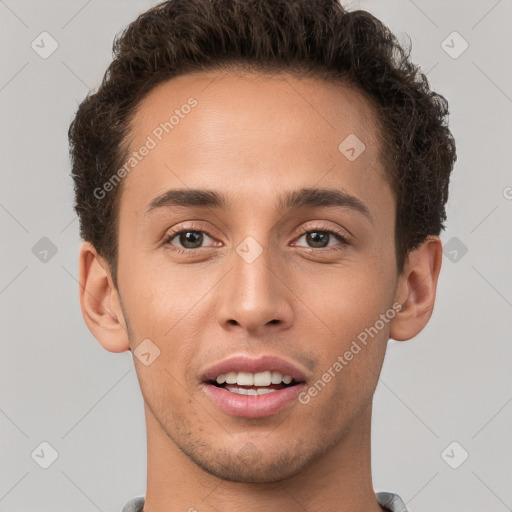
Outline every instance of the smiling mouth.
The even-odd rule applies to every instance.
[[[217,405],[223,411],[228,414],[241,417],[256,418],[267,417],[278,413],[293,404],[301,390],[305,386],[305,382],[296,380],[291,376],[283,374],[278,371],[271,371],[267,370],[254,373],[233,370],[223,374],[218,374],[215,379],[209,378],[204,381],[204,390],[207,394]],[[290,372],[300,373],[292,369]]]
[[[293,380],[288,384],[283,383],[277,384],[272,384],[263,386],[247,385],[230,384],[224,383],[220,384],[215,381],[210,381],[209,384],[213,385],[219,388],[222,388],[232,393],[244,395],[261,395],[275,392],[283,389],[292,387],[299,384]]]
[[[267,371],[254,373],[239,371],[241,372],[233,371],[218,375],[215,379],[208,381],[211,385],[224,389],[229,392],[241,395],[253,395],[251,396],[273,393],[280,390],[297,385],[297,383],[293,377],[289,375],[285,375],[278,371]]]

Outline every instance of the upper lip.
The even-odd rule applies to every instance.
[[[305,381],[305,373],[293,364],[276,356],[268,355],[262,355],[256,358],[245,355],[239,355],[230,357],[212,365],[202,373],[201,378],[202,382],[213,381],[220,375],[230,372],[238,372],[242,371],[252,373],[267,371],[276,371],[290,376],[297,382],[301,382]]]

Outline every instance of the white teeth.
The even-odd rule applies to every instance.
[[[254,374],[254,385],[257,386],[269,386],[271,383],[271,373],[270,371],[266,371],[264,372],[259,372]]]
[[[254,378],[252,373],[244,372],[239,372],[237,377],[236,382],[239,386],[252,386],[254,381]]]
[[[270,393],[277,391],[278,390],[266,388],[257,389],[247,388],[249,389],[227,386],[226,385],[226,389],[231,392],[244,395],[260,395]]]
[[[279,384],[283,383],[290,384],[294,378],[288,375],[284,375],[276,371],[264,371],[262,372],[253,373],[247,372],[230,372],[219,375],[216,379],[217,384],[236,384],[240,386],[260,386],[264,387],[273,384]]]
[[[260,394],[264,394],[271,393],[276,391],[278,390],[266,388],[260,388],[262,389],[258,389],[257,392],[260,396]]]
[[[272,374],[271,380],[272,384],[280,384],[283,378],[283,375],[279,372],[273,371]]]
[[[235,384],[237,381],[237,372],[228,372],[225,376],[225,382],[228,384]],[[222,375],[218,377],[224,377],[224,375]]]

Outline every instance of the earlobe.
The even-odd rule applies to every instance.
[[[390,324],[389,337],[397,341],[405,341],[411,339],[421,332],[428,322],[432,314],[434,306],[438,279],[442,262],[442,244],[439,236],[429,236],[421,246],[410,252],[403,272],[399,279],[396,300],[404,307],[393,319]]]
[[[106,262],[97,252],[94,246],[88,242],[84,242],[80,248],[79,261],[79,295],[82,314],[86,324],[93,335],[107,351],[119,353],[130,349],[128,335],[118,293],[113,284]]]

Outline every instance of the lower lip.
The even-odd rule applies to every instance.
[[[223,388],[207,383],[203,383],[204,390],[223,412],[234,416],[252,418],[256,418],[270,416],[279,413],[294,402],[304,387],[306,383],[300,383],[296,385],[272,392],[260,395],[243,395],[231,392]]]

